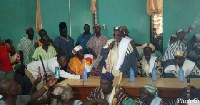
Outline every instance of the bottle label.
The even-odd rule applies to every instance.
[[[60,76],[60,67],[55,67],[55,78],[57,78],[57,80]]]

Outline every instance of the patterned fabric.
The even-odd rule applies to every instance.
[[[156,56],[157,57],[157,61],[161,61],[163,56],[161,52],[156,50],[150,54],[153,56]],[[144,53],[143,51],[139,57],[139,61],[140,60],[144,57]]]
[[[152,44],[150,43],[146,43],[142,45],[142,47],[143,49],[147,47],[151,48],[153,52],[155,50],[155,46]]]
[[[108,62],[110,66],[110,73],[111,71],[114,76],[119,76],[119,74],[120,70],[119,72],[120,69],[123,73],[124,74],[123,77],[127,77],[126,78],[130,76],[130,71],[129,73],[130,67],[134,67],[132,68],[134,69],[136,74],[137,68],[137,62],[135,53],[133,47],[131,43],[129,43],[127,49],[125,53],[124,61],[118,71],[117,69],[116,71],[116,66],[118,62],[119,54],[119,44],[115,44],[112,49],[108,52],[107,48],[108,48],[110,44],[114,39],[111,39],[109,40],[108,41],[104,47],[102,51],[103,51],[102,53],[103,59],[107,59]]]
[[[183,64],[182,68],[184,71],[184,76],[187,77],[189,75],[199,75],[200,77],[200,71],[197,66],[196,66],[194,62],[191,61],[186,59]],[[178,77],[178,70],[180,69],[178,65],[170,65],[166,67],[164,71],[166,73],[170,73],[174,74],[175,77]]]
[[[122,103],[122,105],[139,105],[139,104],[135,102],[132,98],[127,99],[129,100],[124,100]]]
[[[152,69],[150,71],[150,67],[152,64],[152,68],[154,66],[156,69],[158,78],[159,77],[162,77],[163,72],[163,68],[160,61],[155,60],[155,62],[151,64],[149,61],[149,63],[148,63],[145,58],[144,56],[143,59],[138,62],[138,75],[141,77],[147,77],[145,76],[149,77],[149,74],[147,74],[147,72],[150,73],[151,75],[151,72],[149,72],[153,70]]]
[[[98,99],[99,98],[108,100],[110,95],[107,96],[109,97],[104,97],[104,95],[101,88],[99,87],[97,88],[96,88],[91,92],[90,96],[87,97],[85,101],[87,102],[93,100]],[[113,96],[117,98],[117,105],[121,105],[122,103],[122,101],[127,100],[129,98],[127,94],[122,90],[122,89],[121,87],[116,96]],[[99,104],[94,104],[97,105]],[[113,88],[114,90],[114,87]]]
[[[177,41],[169,45],[165,52],[165,53],[162,60],[164,61],[172,59],[174,59],[174,52],[178,50],[181,51],[187,52],[188,44],[187,40],[182,40],[184,41],[178,40]]]
[[[19,43],[17,47],[17,50],[21,51],[20,50],[23,52],[24,64],[26,65],[32,61],[32,56],[35,50],[34,44],[36,43],[38,39],[36,38],[38,37],[34,37],[33,40],[28,39],[28,36],[27,36],[23,38],[22,38]]]
[[[93,76],[100,76],[100,74],[101,72],[99,67],[94,67],[91,71],[90,75]]]
[[[84,54],[88,54],[89,53],[87,49],[86,50],[86,46],[87,42],[91,39],[91,37],[95,36],[94,35],[90,33],[88,36],[84,36],[84,32],[83,34],[81,34],[78,38],[76,43],[75,46],[80,45],[82,46],[84,53]]]
[[[41,45],[40,47],[36,48],[36,49],[32,57],[33,59],[37,61],[40,60],[39,55],[41,55],[42,59],[45,60],[50,59],[55,57],[57,53],[56,52],[55,48],[52,46],[48,46],[48,48],[47,53],[42,47]]]
[[[112,82],[114,78],[114,75],[112,73],[108,72],[104,73],[101,74],[101,79],[104,79],[109,81]]]
[[[166,105],[164,101],[162,100],[160,101],[158,101],[154,103],[149,104],[151,105]],[[135,98],[135,102],[139,104],[140,105],[147,105],[141,101],[140,100],[138,97],[136,100]],[[157,97],[153,99],[152,102],[156,99],[160,97]],[[173,105],[175,105],[174,103]],[[168,104],[167,103],[167,105],[168,105]]]
[[[157,87],[149,83],[147,83],[147,84],[143,86],[143,87],[149,91],[150,93],[156,97],[158,96],[158,91]]]
[[[91,48],[95,53],[96,55],[100,55],[101,51],[101,50],[104,46],[108,40],[109,39],[105,36],[101,35],[100,37],[93,36],[88,42],[86,46],[87,48]]]
[[[82,71],[83,71],[85,67],[85,64],[84,59],[82,63],[78,58],[79,57],[72,57],[74,58],[70,59],[70,62],[68,64],[69,69],[73,71],[73,73],[74,71],[76,75],[82,75]]]
[[[63,100],[67,99],[65,100],[69,100],[73,98],[73,96],[72,89],[69,84],[66,83],[62,85],[58,87],[57,87],[53,90],[53,94],[56,95],[61,95],[61,100]],[[52,100],[50,105],[62,105],[62,102],[61,104],[60,100],[56,99],[54,99]]]

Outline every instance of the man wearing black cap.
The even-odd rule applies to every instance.
[[[117,100],[117,104],[115,105],[121,105],[123,101],[129,98],[129,96],[121,89],[123,88],[119,88],[119,90],[116,94],[115,91],[116,91],[114,86],[112,86],[113,84],[114,75],[112,73],[108,72],[101,74],[100,87],[96,88],[91,92],[90,96],[87,97],[85,102],[84,105],[112,105],[113,103],[113,98],[116,98]]]
[[[68,35],[67,34],[67,27],[65,22],[60,22],[59,26],[60,36],[56,37],[54,41],[53,46],[55,47],[57,54],[64,53],[70,60],[73,56],[72,51],[74,47],[74,40]]]

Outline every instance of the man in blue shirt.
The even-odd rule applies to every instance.
[[[85,32],[79,36],[75,45],[75,46],[80,45],[82,48],[84,52],[84,54],[88,54],[89,53],[86,47],[87,42],[88,42],[93,35],[93,34],[90,33],[90,26],[87,24],[84,25],[84,30]]]

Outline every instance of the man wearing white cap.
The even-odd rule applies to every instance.
[[[26,65],[32,61],[32,56],[35,50],[34,44],[37,42],[38,39],[35,35],[34,37],[34,32],[32,27],[28,26],[26,28],[26,34],[29,35],[21,39],[17,47],[17,50],[22,52],[23,54],[23,58],[25,66]]]
[[[164,72],[166,73],[170,73],[174,74],[175,77],[178,77],[178,71],[181,67],[184,71],[184,76],[187,77],[189,75],[198,75],[198,76],[200,75],[200,71],[197,67],[194,62],[191,61],[186,59],[185,56],[186,58],[186,53],[183,51],[175,51],[174,56],[175,56],[175,60],[176,64],[174,65],[170,65],[165,68]]]
[[[83,70],[86,69],[89,73],[92,68],[93,67],[89,66],[92,64],[93,59],[93,55],[89,54],[86,54],[84,55],[82,47],[79,45],[75,47],[72,51],[72,53],[76,56],[72,58],[71,58],[69,63],[68,64],[69,69],[75,73],[77,75],[82,75]],[[88,67],[91,67],[89,70],[88,71]]]

